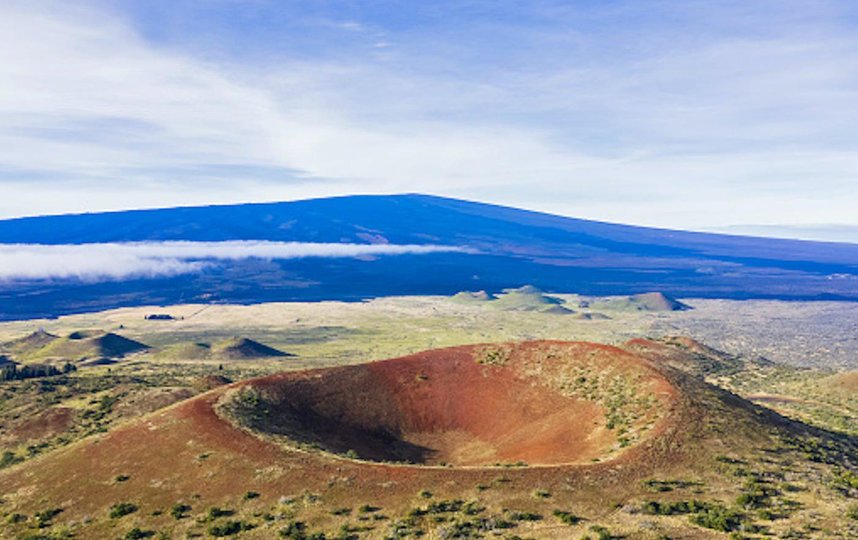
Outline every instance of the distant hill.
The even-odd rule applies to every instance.
[[[224,341],[213,344],[212,349],[213,355],[218,358],[237,360],[288,356],[283,352],[250,339],[236,337]]]
[[[462,291],[452,296],[452,300],[461,303],[481,303],[496,300],[496,296],[483,290],[474,292],[466,291]]]
[[[235,337],[209,344],[205,343],[182,343],[170,346],[155,354],[160,357],[165,358],[187,360],[206,360],[223,361],[260,359],[293,356],[290,354],[247,338]]]
[[[89,363],[97,363],[103,359],[115,359],[128,354],[145,350],[149,347],[137,341],[110,332],[92,331],[80,331],[74,332],[63,338],[49,334],[40,330],[23,338],[4,344],[3,350],[8,351],[16,361],[26,362],[37,361],[64,361],[72,362],[95,361]]]
[[[470,304],[481,304],[505,311],[537,311],[545,313],[564,314],[570,314],[575,312],[563,306],[564,301],[558,298],[546,295],[539,289],[531,285],[527,285],[517,288],[506,289],[499,296],[483,291],[472,292],[466,291],[460,292],[452,296],[451,300],[459,303]]]
[[[197,273],[173,277],[92,283],[76,280],[0,283],[0,320],[40,317],[134,305],[167,305],[182,302],[216,302],[253,303],[271,301],[359,300],[373,296],[426,294],[451,295],[459,291],[497,291],[527,283],[549,292],[575,292],[589,296],[632,295],[645,291],[660,291],[672,297],[814,299],[858,299],[858,245],[785,240],[678,231],[597,222],[447,198],[413,194],[384,196],[352,196],[279,203],[183,208],[40,217],[0,221],[0,243],[74,244],[96,242],[265,240],[269,241],[434,244],[467,247],[472,252],[368,258],[313,258],[284,260],[252,259],[214,263]]]
[[[0,349],[7,351],[13,354],[20,354],[29,352],[43,348],[52,342],[60,338],[41,329],[40,329],[28,335],[0,345]]]
[[[560,305],[564,302],[557,298],[546,295],[536,287],[530,285],[526,285],[522,287],[514,289],[508,289],[495,301],[491,305],[495,308],[507,311],[544,311],[559,308],[566,312],[572,312]],[[554,312],[560,311],[555,309]]]
[[[651,292],[647,293],[637,294],[626,297],[614,298],[594,302],[590,305],[597,309],[606,309],[640,311],[683,311],[692,309],[691,307],[661,292]]]

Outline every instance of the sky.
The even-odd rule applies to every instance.
[[[674,228],[800,236],[804,230],[824,239],[858,238],[858,3],[847,1],[507,1],[499,0],[446,2],[235,0],[101,0],[79,1],[4,0],[0,5],[0,218],[55,213],[299,199],[356,193],[426,193],[483,201],[597,220]]]

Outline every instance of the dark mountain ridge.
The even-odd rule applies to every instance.
[[[469,247],[479,253],[442,253],[357,259],[244,260],[216,264],[201,273],[176,277],[93,283],[72,280],[0,284],[0,319],[26,318],[133,305],[185,302],[232,302],[249,303],[279,300],[357,299],[389,294],[452,294],[463,289],[495,292],[529,282],[548,292],[576,292],[599,295],[662,291],[676,297],[694,297],[858,300],[858,245],[735,236],[640,227],[599,222],[434,196],[410,194],[385,196],[350,196],[289,202],[179,208],[24,218],[0,221],[0,243],[74,244],[96,242],[267,240],[271,241],[418,244],[438,244]]]

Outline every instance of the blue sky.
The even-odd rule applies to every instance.
[[[424,192],[512,205],[593,219],[680,228],[741,230],[743,225],[790,226],[789,231],[856,230],[858,198],[858,6],[849,1],[455,2],[351,2],[99,0],[72,3],[10,0],[0,8],[0,217],[60,212],[291,199],[354,193]]]

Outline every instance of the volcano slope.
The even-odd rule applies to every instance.
[[[102,434],[0,471],[4,532],[9,538],[34,533],[96,538],[162,534],[172,538],[237,534],[249,538],[401,538],[414,537],[465,538],[491,537],[576,538],[588,533],[598,536],[720,538],[727,531],[762,531],[786,537],[854,537],[849,498],[857,494],[855,439],[834,436],[785,419],[704,382],[693,369],[709,351],[682,343],[636,340],[621,348],[592,344],[547,341],[448,348],[370,364],[279,374],[220,387]]]
[[[477,466],[517,463],[552,465],[598,461],[643,437],[669,405],[673,392],[669,382],[652,368],[591,344],[540,343],[517,346],[480,346],[431,351],[399,359],[317,371],[282,374],[255,381],[234,390],[221,406],[226,415],[244,427],[259,433],[278,435],[275,440],[374,461],[431,465]]]

